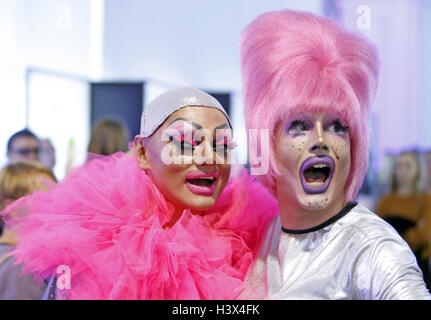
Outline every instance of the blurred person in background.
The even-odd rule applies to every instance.
[[[428,262],[431,256],[430,246],[431,232],[431,196],[421,191],[419,187],[419,183],[421,178],[421,168],[418,154],[415,152],[403,151],[396,157],[392,180],[392,185],[390,193],[380,198],[377,204],[376,213],[392,225],[409,245],[416,256],[419,266],[422,270],[428,289],[430,289],[430,272]]]
[[[41,299],[45,288],[46,284],[34,282],[32,275],[21,275],[23,268],[19,265],[14,265],[16,261],[14,257],[9,255],[11,251],[17,243],[17,239],[14,233],[5,225],[2,231],[0,239],[0,300],[22,300]],[[47,181],[57,182],[56,178],[50,169],[37,162],[18,162],[13,164],[9,164],[0,171],[0,209],[5,208],[16,200],[24,196],[31,194],[36,191],[43,191],[49,188]]]
[[[46,139],[42,139],[39,141],[40,151],[39,157],[41,163],[52,170],[53,170],[54,167],[56,163],[55,149],[50,139],[48,138],[44,138]]]
[[[429,194],[431,194],[431,150],[428,150],[423,153],[424,166],[426,175],[425,189],[424,191]]]
[[[88,152],[87,161],[97,158],[97,155],[110,155],[115,153],[119,151],[126,152],[128,151],[128,144],[130,137],[129,133],[128,128],[119,121],[109,118],[107,118],[100,121],[93,126],[90,139],[87,150]]]
[[[7,156],[10,163],[14,163],[21,160],[36,161],[40,161],[39,154],[39,144],[38,137],[31,131],[27,129],[23,129],[13,134],[9,139],[7,143]]]
[[[386,152],[382,160],[382,164],[377,178],[374,194],[375,198],[375,207],[380,198],[390,193],[392,189],[394,171],[395,161],[395,157],[394,153]]]

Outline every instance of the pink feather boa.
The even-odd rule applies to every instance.
[[[162,228],[170,219],[173,209],[132,156],[119,153],[112,156],[94,160],[76,169],[64,180],[45,192],[38,192],[17,201],[2,212],[9,227],[17,233],[19,242],[13,253],[18,263],[23,263],[24,271],[32,273],[39,279],[46,279],[55,274],[59,265],[69,266],[71,273],[71,288],[63,291],[65,299],[235,299],[243,289],[243,280],[253,258],[261,228],[279,211],[276,200],[251,176],[244,172],[238,178],[232,178],[214,207],[203,216],[193,215],[187,210],[173,228]]]

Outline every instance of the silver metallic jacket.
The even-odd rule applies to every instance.
[[[277,215],[267,228],[255,262],[246,278],[246,288],[239,299],[376,299],[431,299],[431,295],[426,288],[421,271],[418,266],[414,255],[407,244],[390,225],[363,206],[352,204],[353,208],[332,220],[330,224],[324,224],[310,231],[296,234],[282,231],[280,219]]]

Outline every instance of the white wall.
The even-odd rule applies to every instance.
[[[19,51],[18,48],[19,42],[17,38],[15,15],[15,0],[3,0],[0,4],[0,167],[6,162],[6,145],[9,135],[16,131],[21,129],[25,124],[25,70],[18,56]]]
[[[431,1],[415,0],[381,0],[377,1],[351,0],[341,2],[343,10],[343,22],[348,28],[361,32],[370,38],[377,45],[380,55],[381,69],[378,93],[373,108],[373,124],[372,141],[377,158],[378,164],[386,151],[398,151],[404,148],[410,148],[417,147],[422,148],[431,147],[431,127],[429,123],[431,119],[431,61],[431,38],[428,34],[431,30]],[[367,5],[370,10],[371,25],[369,29],[359,29],[357,23],[361,13],[357,13],[357,8],[362,5]]]
[[[73,167],[84,163],[87,157],[87,147],[90,134],[90,124],[89,95],[90,87],[88,83],[79,79],[65,77],[52,74],[37,72],[31,72],[28,77],[29,81],[28,96],[29,96],[28,109],[28,118],[29,128],[41,138],[49,138],[56,151],[56,164],[54,168],[54,173],[59,180],[62,180],[70,170]]]
[[[47,108],[52,107],[52,98],[47,95],[45,108],[39,110],[26,110],[35,105],[31,100],[26,76],[28,69],[53,71],[58,74],[63,74],[69,76],[78,76],[84,79],[93,77],[97,71],[98,55],[103,58],[103,52],[97,46],[96,38],[103,40],[103,34],[98,27],[102,22],[97,17],[103,16],[103,12],[97,4],[104,0],[0,0],[0,42],[2,47],[0,53],[0,166],[4,165],[6,161],[6,142],[10,135],[28,125],[37,134],[44,136],[48,131],[44,129],[51,127],[56,128],[68,117],[67,113],[62,120],[50,113],[46,113]],[[65,160],[66,156],[63,151],[67,146],[67,141],[56,141],[58,145],[54,145],[62,154],[57,157],[60,161],[56,167],[56,175],[61,178],[64,174]],[[87,116],[80,122],[76,122],[74,127],[80,140],[83,132],[88,136],[90,123]],[[85,101],[85,105],[70,106],[68,112],[80,114],[89,112],[89,101]],[[57,89],[44,87],[44,93],[49,95],[49,92]],[[40,113],[40,117],[29,117],[30,111],[34,114]],[[60,75],[58,85],[64,88]],[[75,101],[70,97],[64,96],[64,100]],[[39,99],[37,103],[42,106],[44,101]]]
[[[58,71],[72,73],[78,75],[88,75],[90,68],[90,55],[91,1],[85,0],[16,0],[15,8],[16,32],[20,47],[20,58],[25,65],[51,69]]]
[[[188,85],[215,90],[241,90],[241,78],[239,64],[238,43],[240,31],[256,16],[266,11],[288,8],[294,8],[321,13],[321,0],[293,1],[282,0],[256,1],[237,0],[233,1],[208,1],[194,0],[174,1],[166,0],[156,1],[128,0],[126,6],[123,1],[105,0],[105,26],[104,69],[106,78],[144,78],[160,80],[176,85]]]

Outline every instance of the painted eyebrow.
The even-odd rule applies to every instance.
[[[193,124],[191,125],[198,129],[200,129],[203,127],[199,125],[200,124],[194,123],[194,122],[184,118],[178,118],[174,120],[169,123],[168,125],[170,125],[175,122],[178,121],[182,120],[186,122]]]
[[[169,123],[168,125],[170,125],[175,122],[181,120],[191,123],[192,125],[193,126],[198,129],[202,129],[202,126],[194,122],[184,118],[177,118]],[[225,128],[227,127],[230,128],[229,124],[227,122],[214,128],[214,130]]]
[[[347,121],[343,120],[342,117],[337,117],[339,116],[332,118],[328,119],[330,120],[325,119],[324,123],[327,124],[333,124],[331,123],[339,122],[340,125],[344,126],[348,126],[348,125]]]
[[[228,123],[224,123],[224,124],[218,126],[213,130],[216,131],[218,129],[227,128],[231,128],[229,124]],[[219,139],[219,140],[224,139],[225,136],[224,136]],[[215,139],[214,140],[215,142]]]
[[[230,127],[228,123],[224,123],[224,124],[218,126],[213,130],[215,130],[228,127],[229,129]]]

